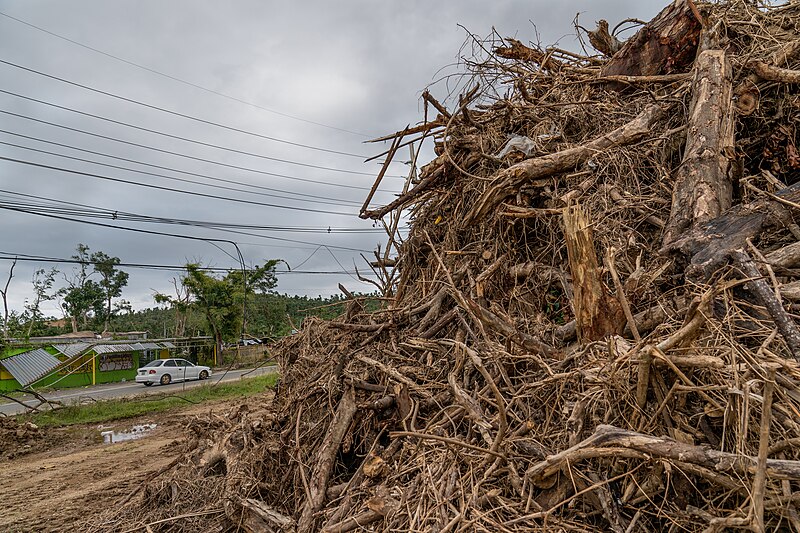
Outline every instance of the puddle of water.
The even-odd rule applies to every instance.
[[[110,444],[139,439],[146,436],[154,430],[158,425],[154,423],[146,424],[133,426],[130,430],[118,431],[109,430],[107,431],[101,431],[100,435],[103,437],[104,444]]]

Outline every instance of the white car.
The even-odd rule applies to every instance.
[[[211,369],[206,366],[196,365],[184,359],[172,358],[151,361],[139,369],[135,378],[136,383],[142,383],[146,386],[150,386],[156,383],[166,385],[174,381],[182,381],[194,379],[204,380],[211,376]]]

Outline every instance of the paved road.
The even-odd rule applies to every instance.
[[[222,377],[222,383],[274,372],[278,369],[275,365],[254,369],[247,369],[231,370],[223,377],[224,370],[216,371],[208,381],[192,381],[161,386],[144,387],[146,386],[132,382],[106,384],[84,387],[59,390],[44,394],[47,399],[60,401],[66,403],[79,403],[87,398],[98,399],[107,399],[174,392],[178,392],[204,384],[215,383]],[[21,405],[4,399],[0,400],[8,403],[0,403],[0,414],[13,415],[26,411]],[[28,405],[35,405],[39,402],[30,395],[23,395],[16,398]]]

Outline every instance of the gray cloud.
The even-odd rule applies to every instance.
[[[245,1],[232,2],[131,0],[61,2],[46,0],[35,2],[0,1],[0,11],[125,59],[280,112],[373,136],[389,133],[421,119],[420,91],[438,77],[455,71],[465,33],[458,23],[481,36],[496,28],[500,35],[576,49],[571,22],[577,11],[586,27],[600,17],[614,22],[628,17],[651,18],[663,4],[651,1],[504,1],[380,2],[357,0],[299,2]],[[104,135],[229,164],[344,185],[369,188],[378,169],[378,163],[266,141],[137,106],[5,66],[0,66],[0,85],[2,89],[160,131],[282,159],[370,174],[366,175],[330,172],[264,160],[148,134],[0,94],[0,108]],[[190,115],[267,135],[344,152],[373,155],[386,147],[362,144],[362,137],[267,112],[149,73],[0,17],[0,59]],[[370,228],[372,223],[330,213],[344,210],[354,214],[358,209],[212,189],[58,158],[0,145],[0,155],[148,183],[190,189],[215,195],[318,209],[326,213],[307,213],[186,196],[14,164],[0,161],[0,189],[147,215],[265,225]],[[137,234],[3,211],[0,252],[70,257],[78,241],[121,258],[125,262],[179,265],[197,259],[221,267],[236,267],[236,262],[212,245],[201,242]],[[0,128],[127,158],[287,191],[344,199],[358,206],[367,191],[287,180],[180,158],[0,114]],[[185,227],[126,224],[133,227],[236,241],[251,264],[277,256],[311,271],[331,271],[363,264],[358,252],[321,248],[309,259],[319,243],[368,251],[383,241],[380,234],[274,233],[274,237],[307,241],[301,244]],[[339,281],[356,290],[372,290],[346,275],[281,275],[279,291],[306,295],[333,294]],[[168,291],[171,272],[130,269],[130,283],[123,295],[139,308],[152,305],[152,289]],[[20,263],[10,290],[12,305],[19,309],[30,294],[30,276],[42,264]],[[0,134],[0,140],[125,166],[129,164]],[[393,177],[376,200],[390,202],[403,183]],[[409,168],[395,163],[390,173],[403,176]],[[9,261],[0,261],[0,281],[4,281]],[[433,91],[444,97],[442,84]]]

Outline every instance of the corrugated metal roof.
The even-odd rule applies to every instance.
[[[2,364],[23,387],[28,385],[43,377],[52,370],[59,366],[61,363],[57,358],[43,349],[40,348],[35,350],[16,355],[2,360]]]
[[[161,347],[156,343],[148,342],[142,343],[135,343],[130,345],[137,351],[152,350],[156,350]]]
[[[140,349],[130,344],[97,344],[93,346],[93,351],[98,354],[111,353],[115,353],[135,351],[140,351]]]
[[[82,343],[55,344],[53,346],[56,350],[65,355],[69,357],[72,357],[81,353],[92,344],[86,343],[80,342]]]
[[[145,350],[156,350],[162,348],[159,344],[151,342],[145,342],[143,343],[137,343]]]
[[[168,341],[165,341],[161,343],[163,347],[170,349],[174,349],[176,347],[173,343]]]

